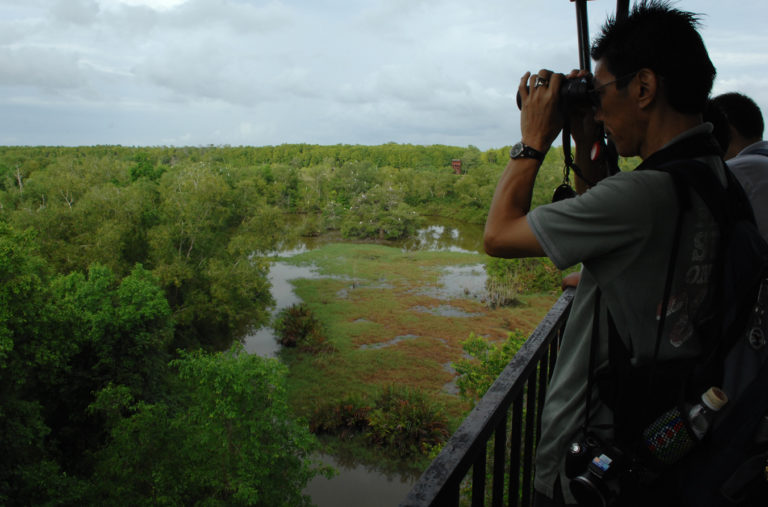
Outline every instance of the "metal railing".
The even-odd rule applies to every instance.
[[[449,507],[470,501],[472,506],[492,505],[529,506],[533,499],[533,457],[541,426],[540,418],[547,386],[557,355],[560,340],[571,305],[574,289],[568,289],[561,296],[518,352],[449,440],[441,452],[421,476],[400,507],[424,506]]]

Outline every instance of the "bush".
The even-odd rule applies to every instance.
[[[306,351],[317,352],[329,348],[323,325],[306,304],[300,302],[282,310],[278,314],[273,325],[280,344],[285,347],[295,347]]]
[[[489,301],[491,307],[509,305],[516,301],[517,295],[540,292],[551,292],[559,290],[564,272],[560,271],[548,258],[522,258],[512,259],[490,258],[486,263],[486,271],[488,275],[486,286],[489,293]]]
[[[507,340],[500,346],[489,342],[485,339],[471,333],[469,338],[462,343],[463,349],[472,358],[466,359],[461,359],[452,365],[459,375],[457,383],[462,397],[471,401],[477,401],[481,398],[511,360],[527,338],[518,329],[508,334]]]
[[[403,456],[428,453],[431,448],[445,441],[449,434],[447,427],[447,419],[443,411],[443,407],[430,399],[421,391],[402,387],[390,386],[385,390],[377,401],[376,408],[371,412],[367,436],[371,441]]]
[[[316,434],[336,434],[342,439],[346,439],[363,432],[369,426],[369,417],[373,407],[363,397],[349,397],[336,404],[331,404],[318,408],[313,415],[310,422],[310,430]]]
[[[347,398],[338,403],[319,408],[312,417],[310,424],[311,431],[318,433],[336,434],[343,439],[351,438],[356,435],[363,435],[368,442],[383,448],[389,453],[402,457],[428,454],[432,448],[444,442],[449,435],[447,418],[442,405],[433,401],[421,391],[404,387],[390,386],[381,392],[372,404],[363,398]]]

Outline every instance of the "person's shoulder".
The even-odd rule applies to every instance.
[[[596,189],[602,187],[605,189],[622,187],[620,188],[647,187],[655,187],[661,184],[666,184],[670,182],[670,176],[666,173],[662,171],[651,169],[646,170],[621,171],[599,182],[594,188]]]
[[[743,148],[737,155],[735,158],[737,158],[741,156],[754,155],[762,156],[768,158],[768,141],[761,140]]]
[[[754,164],[758,164],[762,166],[768,165],[768,141],[759,141],[743,148],[738,154],[726,161],[729,167],[746,164],[750,165]]]

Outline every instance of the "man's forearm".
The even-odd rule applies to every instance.
[[[532,255],[540,255],[539,250],[531,251],[527,241],[518,232],[519,227],[525,220],[525,216],[530,209],[534,183],[541,163],[531,158],[523,158],[510,160],[496,187],[487,218],[484,235],[484,242],[486,250],[490,255],[505,257],[512,257]]]

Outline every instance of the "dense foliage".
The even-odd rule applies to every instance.
[[[468,357],[459,360],[452,365],[459,375],[457,382],[461,396],[473,402],[479,401],[510,361],[525,341],[526,337],[517,329],[508,334],[507,340],[501,344],[490,343],[481,337],[471,334],[469,338],[461,344]]]
[[[500,172],[508,159],[505,150],[391,144],[371,147],[290,145],[256,148],[0,147],[0,449],[0,504],[156,504],[301,505],[300,489],[315,472],[306,458],[315,445],[305,426],[292,419],[285,405],[284,370],[276,362],[242,354],[235,345],[248,331],[268,323],[272,303],[267,276],[270,255],[292,234],[321,234],[332,230],[350,238],[396,239],[413,234],[423,216],[433,213],[482,224]],[[444,438],[445,426],[440,412],[413,393],[391,393],[365,414],[372,441],[419,450]],[[561,162],[554,151],[541,175],[543,192],[534,202],[545,202],[558,182]],[[302,214],[308,218],[299,230],[287,228],[284,216]],[[464,174],[454,174],[451,160],[462,159]]]
[[[382,447],[389,456],[412,458],[428,454],[434,447],[444,443],[448,436],[448,420],[443,407],[420,390],[399,386],[388,386],[371,399],[360,396],[351,396],[339,402],[320,406],[313,415],[310,422],[312,430],[317,433],[334,435],[345,440],[361,434],[368,442]]]
[[[322,323],[305,303],[299,303],[286,308],[279,312],[274,321],[273,326],[278,340],[281,345],[287,347],[296,347],[304,351],[316,353],[322,351],[329,351],[333,348],[328,342],[325,329]]]
[[[300,493],[314,474],[307,457],[316,445],[306,426],[290,418],[284,392],[285,367],[276,361],[245,354],[220,353],[210,356],[199,352],[185,355],[172,363],[182,385],[180,396],[169,401],[152,404],[139,403],[131,407],[132,416],[120,420],[111,428],[111,443],[99,452],[93,494],[96,505],[135,505],[165,503],[176,505],[193,505],[203,501],[207,505],[310,506],[309,499]],[[113,410],[114,393],[107,392],[106,410]],[[101,408],[101,396],[96,403]]]
[[[201,351],[186,353],[171,361],[174,322],[168,301],[154,276],[138,264],[121,280],[105,265],[93,264],[86,273],[55,274],[38,252],[32,232],[20,233],[0,222],[0,378],[0,503],[7,505],[71,504],[116,505],[219,503],[223,505],[302,505],[301,489],[316,472],[307,459],[315,444],[306,427],[289,416],[284,389],[285,370],[278,362],[240,353],[237,349],[212,355]]]

